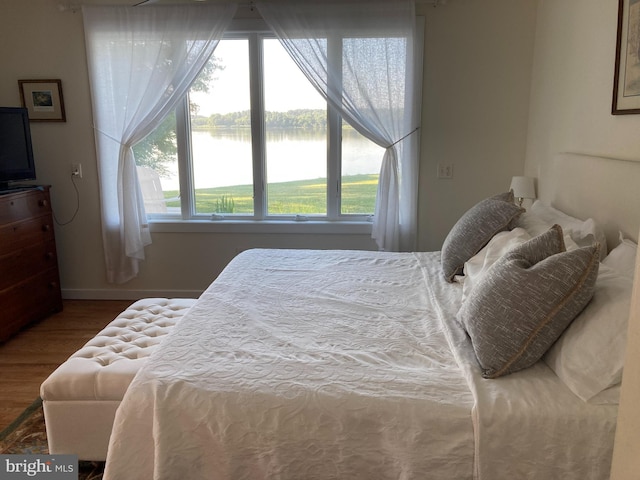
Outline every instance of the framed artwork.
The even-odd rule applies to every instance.
[[[640,0],[619,0],[615,69],[613,93],[612,114],[640,114]]]
[[[66,120],[62,90],[61,84],[61,80],[57,79],[51,80],[18,80],[21,98],[22,106],[27,108],[30,121],[35,122],[65,122]]]

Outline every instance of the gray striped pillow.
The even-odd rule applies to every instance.
[[[441,253],[441,263],[444,275],[447,281],[452,282],[455,276],[463,273],[463,264],[476,254],[498,233],[512,228],[515,221],[525,210],[515,205],[513,201],[513,192],[509,191],[483,200],[470,209],[458,220],[445,239]]]
[[[458,313],[458,317],[471,339],[484,378],[495,378],[530,367],[540,359],[592,298],[599,266],[599,244],[565,252],[562,229],[555,224],[550,230],[514,248],[497,261],[481,281],[473,289]]]

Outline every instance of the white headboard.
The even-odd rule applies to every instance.
[[[640,162],[572,153],[562,153],[557,155],[549,165],[549,170],[540,172],[538,195],[540,199],[569,214],[581,219],[592,218],[605,230],[609,250],[619,243],[618,232],[622,231],[624,235],[637,241],[640,227]]]

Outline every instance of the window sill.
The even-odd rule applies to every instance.
[[[226,233],[249,234],[263,233],[274,234],[321,234],[334,235],[338,234],[363,235],[371,235],[372,229],[372,224],[368,222],[347,222],[315,221],[311,220],[305,221],[277,221],[271,220],[267,221],[249,220],[223,220],[219,221],[203,220],[157,219],[149,219],[150,232],[155,233]]]

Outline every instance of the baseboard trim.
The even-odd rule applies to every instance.
[[[72,300],[136,300],[144,298],[154,298],[158,297],[169,298],[198,298],[202,293],[202,291],[188,290],[142,290],[120,289],[62,289],[62,298]]]

